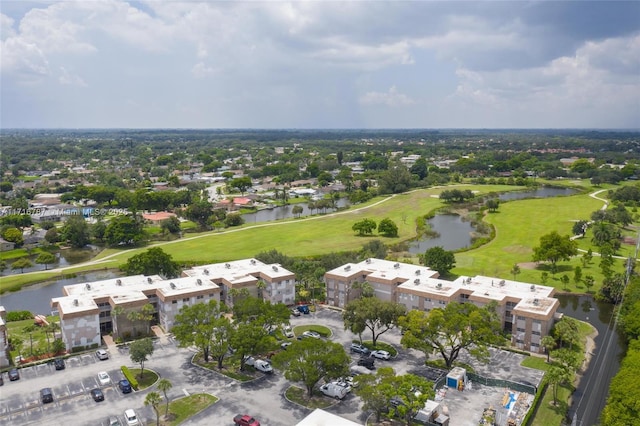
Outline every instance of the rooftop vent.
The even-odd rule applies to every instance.
[[[530,289],[532,292],[535,291],[535,285],[532,284],[530,287]]]
[[[504,279],[500,281],[499,284],[500,286],[504,286],[506,283]]]
[[[394,266],[395,269],[400,268],[400,264],[399,263],[395,263]]]
[[[539,300],[540,299],[536,298],[533,300],[533,304],[535,305],[539,305]]]
[[[121,286],[122,284],[122,283],[121,279],[117,279],[116,281],[116,285]]]
[[[352,268],[350,267],[352,266],[349,265],[345,266],[344,270],[347,271],[348,271]]]
[[[438,288],[442,288],[442,283],[437,283],[436,287]]]
[[[196,281],[197,285],[202,285],[202,280],[198,278]]]
[[[209,270],[208,269],[204,269],[204,271],[203,271],[205,275],[209,275]]]
[[[421,273],[421,272],[419,269],[415,271],[415,275],[420,275]]]
[[[467,277],[466,282],[468,283],[466,284],[470,284],[472,280],[471,277]]]
[[[370,264],[371,263],[371,259],[369,258],[367,258],[366,261],[367,264]]]
[[[150,284],[154,281],[152,279],[151,277],[147,277],[147,283]]]
[[[85,285],[86,290],[91,290],[91,285],[88,283],[86,284]]]
[[[230,268],[232,266],[228,263],[226,263],[225,266],[226,268]]]
[[[256,263],[255,259],[251,259],[250,262],[252,265],[255,265]]]
[[[274,271],[278,271],[278,267],[274,265],[273,264],[272,268]]]
[[[73,301],[73,305],[76,306],[80,305],[79,304],[79,303],[78,299],[74,299]]]
[[[416,285],[420,284],[420,279],[415,279],[414,282],[415,286]]]
[[[170,281],[170,285],[171,289],[176,289],[176,287],[175,283],[171,282]]]

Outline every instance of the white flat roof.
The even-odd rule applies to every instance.
[[[316,409],[295,426],[363,426],[360,424],[325,411],[321,409]]]
[[[358,271],[363,271],[368,276],[386,279],[391,279],[395,277],[408,280],[416,278],[434,278],[438,276],[438,272],[431,269],[425,266],[402,263],[374,258],[370,258],[356,264],[350,263],[341,266],[327,272],[328,274],[346,277],[352,276]]]
[[[205,277],[208,279],[214,279],[221,278],[233,283],[236,282],[245,282],[257,278],[261,274],[268,277],[272,280],[289,276],[294,275],[294,273],[287,270],[278,264],[266,264],[256,259],[243,259],[241,260],[231,261],[224,263],[220,263],[198,266],[183,271],[183,274],[192,277]]]

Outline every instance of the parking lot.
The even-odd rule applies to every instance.
[[[144,424],[155,425],[156,417],[152,408],[144,405],[144,397],[154,388],[123,395],[117,387],[117,381],[123,378],[120,367],[124,365],[132,367],[127,347],[120,347],[111,351],[109,360],[100,361],[93,353],[72,356],[66,360],[66,369],[56,371],[52,363],[20,368],[21,380],[10,382],[4,374],[5,383],[0,389],[0,425],[106,425],[109,416],[117,415],[124,424],[123,414],[126,409],[134,409]],[[293,426],[312,411],[293,404],[284,397],[285,390],[292,385],[280,371],[247,383],[241,383],[212,371],[202,369],[191,364],[193,349],[179,348],[170,338],[154,341],[155,351],[145,366],[171,381],[173,388],[167,393],[171,400],[190,394],[205,392],[220,398],[218,402],[203,412],[195,416],[185,424],[208,426],[212,424],[231,424],[233,416],[239,413],[256,415],[263,426]],[[443,372],[424,366],[424,355],[418,351],[401,349],[399,344],[401,336],[396,329],[382,335],[379,339],[400,349],[398,356],[390,360],[375,359],[375,367],[392,366],[398,374],[413,373],[433,380]],[[356,336],[344,329],[340,311],[322,309],[317,312],[290,318],[291,326],[318,324],[328,327],[332,333],[328,340],[342,344],[346,351]],[[346,398],[325,410],[361,424],[365,423],[368,414],[362,412],[360,398],[350,393]],[[491,365],[486,367],[507,375],[522,374],[518,365],[519,359],[512,354],[496,353]],[[452,426],[470,415],[468,410],[475,405],[463,401],[459,404],[448,400]],[[41,404],[39,390],[47,387],[53,389],[54,403]],[[91,389],[101,387],[105,395],[105,402],[94,402],[89,393]],[[111,378],[111,384],[100,387],[97,377],[99,371],[107,371]],[[462,392],[460,397],[486,399],[484,392]],[[361,356],[354,352],[351,356],[353,366]],[[370,340],[370,333],[364,333],[362,338]]]

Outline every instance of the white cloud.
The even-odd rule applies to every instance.
[[[415,101],[405,94],[398,92],[396,86],[391,86],[387,92],[369,92],[360,97],[359,102],[363,105],[383,105],[394,108],[412,105],[416,103]]]
[[[86,87],[87,85],[85,81],[79,76],[69,71],[63,67],[60,67],[60,74],[58,78],[59,83],[63,85],[68,85],[82,87]]]

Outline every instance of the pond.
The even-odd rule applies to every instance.
[[[408,251],[413,254],[423,254],[427,249],[440,246],[449,251],[453,251],[467,247],[472,244],[472,233],[476,230],[470,223],[457,215],[447,214],[436,215],[436,216],[428,221],[431,229],[439,234],[437,238],[421,237],[411,242]],[[500,201],[510,201],[531,198],[546,198],[558,196],[566,196],[576,194],[576,190],[568,188],[548,187],[543,187],[533,190],[511,192],[499,194]]]
[[[58,279],[54,281],[31,285],[12,293],[5,293],[0,296],[0,305],[4,306],[7,311],[28,310],[35,314],[48,314],[51,312],[50,299],[57,297],[62,297],[63,293],[62,288],[67,285],[108,279],[123,275],[115,271],[107,270],[82,274],[72,278]]]
[[[572,404],[569,410],[570,418],[577,417],[577,424],[592,425],[599,424],[599,417],[605,405],[609,387],[611,380],[620,368],[620,360],[626,349],[624,342],[613,326],[614,305],[596,301],[590,296],[559,295],[560,307],[558,311],[572,317],[589,323],[597,329],[598,335],[595,339],[595,348],[589,365],[582,377],[577,388],[572,397]]]
[[[411,242],[408,251],[414,254],[423,254],[427,249],[439,246],[446,250],[451,251],[466,247],[471,244],[471,235],[474,229],[470,222],[466,221],[459,215],[447,214],[440,214],[427,221],[433,231],[438,232],[439,236],[432,238],[422,238]]]
[[[293,218],[295,217],[292,211],[295,205],[304,208],[300,216],[303,217],[318,213],[318,210],[311,211],[308,206],[308,203],[297,203],[288,205],[275,207],[270,209],[266,209],[260,210],[254,213],[247,213],[242,215],[246,223],[258,223]],[[336,205],[339,209],[348,206],[348,199],[342,198],[337,201]],[[334,211],[334,209],[327,209],[322,213],[330,213]]]
[[[574,189],[569,188],[551,187],[545,186],[533,190],[517,191],[501,193],[498,198],[502,201],[508,201],[532,198],[546,198],[560,196],[567,196],[579,193]]]
[[[85,248],[78,249],[74,248],[63,249],[55,253],[55,262],[51,264],[46,265],[46,269],[53,269],[72,265],[88,261],[97,255],[101,249],[95,246],[90,245]],[[14,270],[10,269],[12,264],[16,259],[6,260],[7,268],[3,273],[3,275],[11,275],[45,270],[45,265],[41,264],[36,264],[35,260],[39,255],[32,255],[28,258],[34,265],[23,270],[18,269]]]

